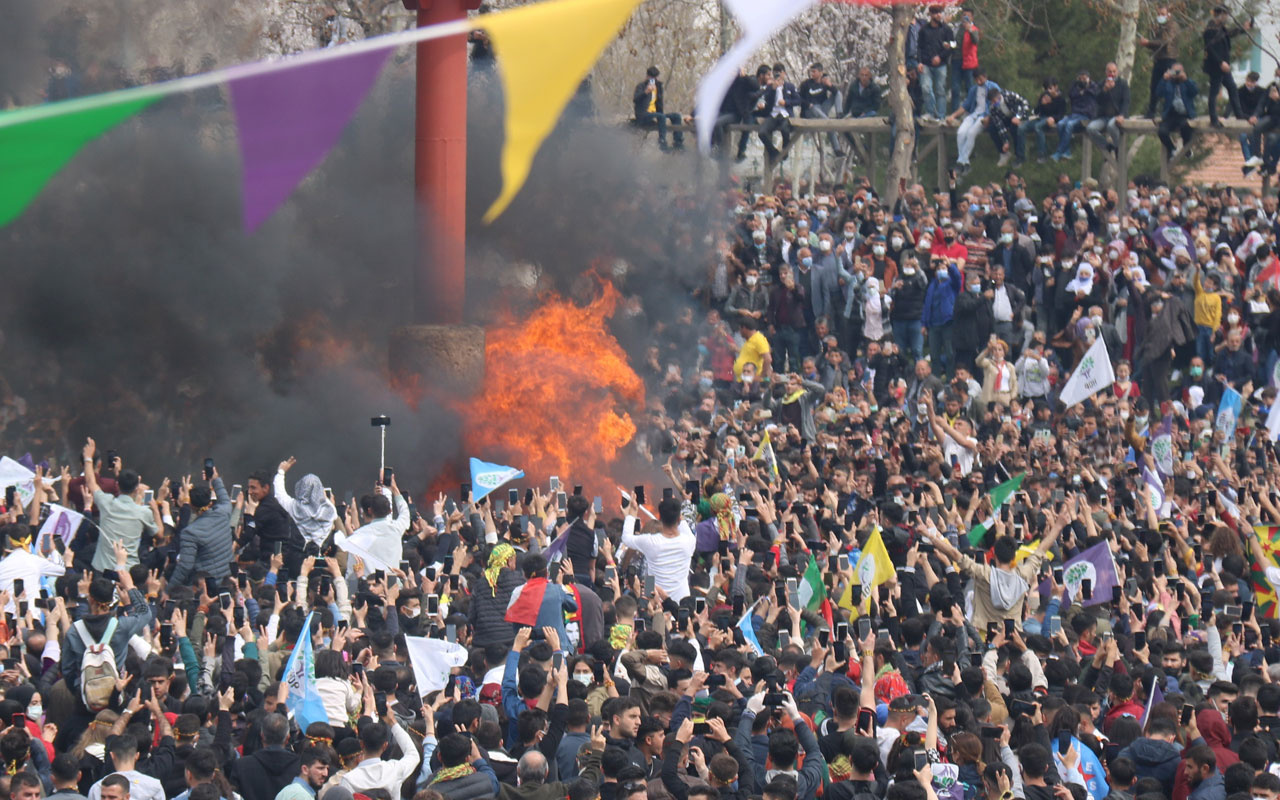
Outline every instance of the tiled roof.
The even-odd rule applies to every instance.
[[[1238,140],[1233,137],[1215,133],[1198,135],[1193,142],[1193,147],[1208,153],[1183,179],[1184,184],[1205,185],[1221,184],[1232,187],[1247,188],[1260,193],[1262,189],[1261,175],[1256,170],[1246,179],[1242,174],[1243,158]]]

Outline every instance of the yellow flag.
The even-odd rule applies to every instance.
[[[641,0],[550,0],[475,18],[474,23],[488,31],[497,56],[505,98],[505,137],[502,156],[503,189],[483,218],[487,224],[502,214],[526,181],[534,156],[600,54],[622,27]]]
[[[1040,544],[1041,539],[1037,539],[1029,543],[1020,545],[1017,550],[1014,563],[1018,564],[1027,557],[1033,555],[1037,550]],[[1045,559],[1050,561],[1055,560],[1051,549],[1044,554]]]
[[[847,585],[837,605],[852,612],[858,612],[852,601],[852,587],[855,581],[862,587],[863,606],[869,605],[872,591],[882,583],[895,577],[895,569],[884,545],[880,527],[876,526],[863,549],[854,571],[856,579]]]

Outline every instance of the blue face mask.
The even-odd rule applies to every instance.
[[[801,259],[801,264],[806,267],[811,267],[813,263],[812,257],[805,257]]]

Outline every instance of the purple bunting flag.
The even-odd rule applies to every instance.
[[[230,81],[230,94],[237,122],[243,169],[243,220],[246,231],[254,231],[284,202],[300,182],[324,160],[373,85],[393,47],[389,47],[328,61],[318,61],[287,69]]]

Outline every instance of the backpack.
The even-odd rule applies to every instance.
[[[80,666],[80,692],[82,701],[89,711],[95,713],[109,707],[119,676],[114,653],[109,645],[117,627],[117,618],[113,617],[109,621],[100,642],[95,642],[83,620],[77,621],[74,626],[85,647]]]

